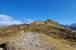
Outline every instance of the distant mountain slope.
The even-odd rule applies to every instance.
[[[61,27],[62,26],[69,29],[74,30],[76,30],[76,23],[69,25],[62,25],[61,23]]]
[[[74,24],[71,24],[71,26],[76,26],[76,23],[72,23]]]

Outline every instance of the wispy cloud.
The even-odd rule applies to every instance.
[[[19,20],[15,20],[13,17],[6,15],[0,15],[0,25],[10,25],[17,24],[21,24],[23,23]]]
[[[33,22],[35,20],[29,19],[25,19],[26,23],[29,24]]]

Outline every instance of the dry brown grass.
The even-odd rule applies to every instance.
[[[26,28],[26,25],[16,25],[14,26],[10,26],[1,28],[0,31],[0,44],[5,43],[13,39],[15,39],[23,36],[24,35],[20,32],[23,31],[24,28]]]
[[[0,37],[0,44],[6,43],[10,41],[11,40],[19,38],[25,35],[20,33],[17,34],[18,33],[14,34],[8,36]]]
[[[44,42],[47,46],[56,48],[58,50],[76,50],[76,48],[66,44],[61,43],[64,42],[68,42],[65,40],[55,39],[48,36],[44,34],[42,34],[41,33],[40,38],[42,38],[43,44]]]

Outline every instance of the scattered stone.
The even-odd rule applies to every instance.
[[[27,32],[29,33],[25,33],[24,37],[18,38],[20,39],[12,40],[8,43],[7,44],[6,48],[7,46],[7,50],[52,50],[42,42],[39,36],[39,33],[35,33],[35,34],[31,32]]]

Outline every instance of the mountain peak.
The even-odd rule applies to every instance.
[[[44,22],[47,24],[53,25],[57,25],[59,24],[55,22],[50,19],[49,19]]]
[[[31,24],[37,24],[35,25],[41,24],[45,24],[45,22],[41,21],[36,21]]]

